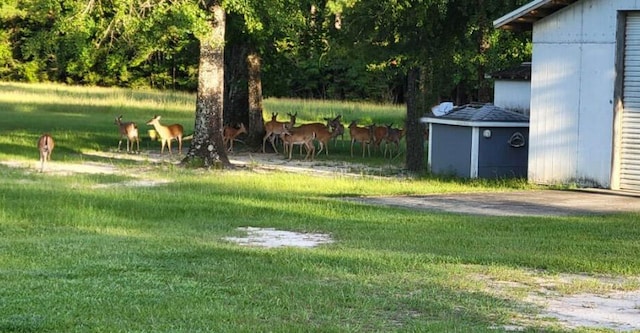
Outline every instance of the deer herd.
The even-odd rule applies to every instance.
[[[265,122],[265,136],[263,137],[262,150],[264,154],[267,139],[276,153],[278,152],[274,141],[278,138],[282,141],[284,153],[289,154],[288,158],[292,159],[293,145],[299,145],[301,150],[303,146],[307,151],[305,160],[318,155],[324,150],[328,156],[329,141],[334,140],[334,146],[338,136],[344,140],[345,127],[341,122],[341,114],[334,118],[324,118],[326,124],[315,122],[295,127],[297,112],[294,114],[288,113],[290,120],[286,122],[277,121],[278,113],[272,113],[271,121]],[[386,157],[388,152],[390,157],[393,157],[393,152],[389,145],[394,144],[395,150],[399,152],[399,143],[404,134],[404,129],[393,128],[391,124],[384,126],[378,126],[374,124],[364,127],[358,126],[356,121],[352,121],[348,127],[351,140],[350,152],[353,158],[355,144],[359,143],[362,148],[362,156],[365,157],[365,151],[371,156],[371,145],[380,150],[383,141],[385,145],[383,156]],[[319,148],[316,154],[314,141],[318,144]]]
[[[295,114],[287,113],[290,119],[284,122],[277,120],[278,113],[272,113],[271,120],[264,123],[265,133],[262,142],[262,152],[266,153],[266,141],[269,141],[274,152],[278,153],[276,142],[281,142],[284,154],[288,154],[288,159],[292,159],[294,146],[300,146],[300,151],[302,155],[302,148],[306,150],[305,160],[312,159],[323,151],[328,157],[329,151],[329,142],[333,140],[335,147],[338,136],[344,141],[345,127],[341,121],[341,114],[333,118],[324,118],[326,123],[315,122],[296,126],[297,111]],[[399,143],[405,133],[403,129],[393,128],[391,124],[379,127],[374,124],[367,126],[358,126],[355,120],[348,125],[351,142],[350,151],[353,158],[355,143],[361,144],[363,158],[367,152],[371,156],[371,146],[379,150],[384,142],[384,157],[393,155],[393,150],[389,145],[395,146],[395,151],[399,153]],[[163,154],[166,145],[171,156],[172,152],[171,142],[175,140],[178,144],[178,152],[182,155],[182,144],[185,139],[183,126],[179,124],[165,125],[160,124],[161,116],[156,115],[145,124],[153,127],[158,139],[161,143],[161,155]],[[140,153],[140,137],[137,124],[131,121],[122,121],[122,115],[115,118],[114,124],[118,126],[119,134],[118,151],[121,151],[121,143],[126,140],[126,153]],[[40,155],[40,169],[44,172],[45,164],[50,160],[55,144],[53,137],[46,132],[39,137],[37,144]],[[223,127],[223,143],[226,150],[233,153],[233,145],[239,135],[248,132],[243,123],[238,127],[227,125]],[[319,148],[316,153],[316,142]]]

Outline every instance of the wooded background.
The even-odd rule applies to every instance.
[[[72,84],[199,91],[198,100],[207,92],[209,100],[196,108],[196,132],[203,134],[203,144],[211,145],[211,133],[216,137],[223,123],[248,123],[255,140],[261,131],[260,97],[268,96],[406,103],[416,109],[408,111],[407,120],[416,120],[429,106],[442,100],[449,100],[459,104],[491,101],[492,83],[485,74],[530,60],[530,35],[493,29],[492,21],[529,1],[520,0],[200,0],[0,0],[0,80],[31,82],[51,81]],[[198,82],[206,77],[201,72],[206,65],[210,73],[215,73],[220,66],[202,61],[212,57],[217,50],[224,53],[224,89],[218,87],[213,94],[205,88],[214,81]],[[209,108],[225,105],[199,120],[200,108]],[[421,135],[416,124],[414,134],[408,124],[407,140]],[[223,34],[224,41],[215,40],[213,30]],[[218,93],[224,95],[222,103],[211,97]],[[415,96],[409,96],[406,91],[415,91]],[[200,129],[198,120],[206,124]]]
[[[262,87],[264,96],[359,100],[404,103],[407,69],[417,62],[430,65],[431,85],[433,96],[462,102],[487,100],[491,87],[483,75],[529,59],[530,49],[526,35],[493,30],[492,21],[528,1],[522,0],[425,0],[421,1],[339,0],[318,1],[268,0],[234,0],[221,3],[227,12],[226,61],[227,76],[233,87],[246,83],[246,58],[249,53],[259,54],[262,59]],[[145,87],[196,91],[199,51],[197,34],[204,29],[201,20],[205,14],[198,3],[191,1],[139,0],[2,0],[0,10],[0,79],[31,82],[48,81],[106,86]]]

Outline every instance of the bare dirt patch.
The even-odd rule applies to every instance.
[[[334,243],[330,236],[331,235],[318,233],[303,233],[281,230],[270,228],[242,227],[236,230],[247,233],[245,237],[227,237],[224,239],[241,245],[269,248],[289,247],[312,248],[324,244]]]
[[[231,163],[237,166],[250,168],[255,171],[279,171],[296,173],[311,174],[318,176],[333,176],[338,175],[345,176],[360,177],[364,176],[371,177],[380,177],[387,176],[404,177],[408,175],[402,168],[390,165],[375,167],[370,166],[360,163],[356,163],[345,161],[335,161],[323,160],[305,161],[300,157],[289,160],[281,154],[269,153],[265,154],[245,152],[228,156]]]
[[[145,166],[142,164],[129,168],[118,166],[114,163],[86,161],[84,162],[65,162],[51,161],[46,163],[43,171],[41,171],[39,161],[24,161],[11,160],[7,161],[0,161],[0,164],[13,168],[18,168],[26,170],[29,172],[41,172],[48,175],[67,176],[72,176],[78,174],[91,174],[122,175],[136,178],[136,179],[115,184],[104,184],[98,185],[94,188],[103,188],[115,186],[145,187],[162,185],[171,182],[169,179],[159,179],[156,177],[147,177],[144,171],[150,168],[149,165]],[[101,158],[109,161],[124,160],[130,160],[152,164],[168,163],[175,164],[179,162],[178,157],[161,156],[158,154],[130,154],[118,152],[95,152],[85,155],[91,158]]]
[[[566,327],[572,328],[587,327],[612,329],[618,332],[640,330],[640,291],[624,292],[620,291],[599,295],[587,293],[554,297],[529,296],[529,300],[543,307],[543,313],[540,315],[558,319]]]
[[[487,283],[487,292],[507,298],[513,298],[515,290],[530,290],[523,301],[527,304],[539,309],[538,315],[528,316],[524,314],[518,318],[514,318],[511,324],[502,328],[510,331],[521,331],[532,323],[541,321],[550,325],[555,324],[568,329],[587,328],[612,330],[618,332],[628,332],[640,330],[640,290],[624,290],[626,285],[637,285],[640,281],[639,277],[602,277],[577,274],[563,274],[556,276],[549,276],[541,272],[528,273],[532,279],[526,283],[498,280],[493,280],[486,276],[476,276]],[[570,288],[575,284],[580,284],[586,282],[603,291],[596,293],[584,292],[572,293],[562,292],[563,288]]]
[[[47,163],[44,169],[44,173],[67,176],[79,173],[100,174],[114,174],[118,172],[117,168],[115,166],[103,163],[86,162],[80,163],[70,163],[54,162],[52,161]],[[16,161],[2,161],[1,164],[14,168],[22,168],[35,171],[39,171],[40,167],[38,163],[34,162]]]

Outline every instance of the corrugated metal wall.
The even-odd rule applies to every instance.
[[[534,25],[533,40],[531,114],[530,122],[529,180],[538,183],[569,183],[576,182],[582,185],[609,187],[611,182],[613,147],[614,82],[616,77],[615,73],[617,17],[621,5],[638,6],[635,2],[627,1],[584,0],[576,3],[539,21]]]
[[[621,141],[619,175],[619,183],[620,189],[629,190],[640,190],[640,13],[636,12],[632,12],[627,15],[625,31],[624,69],[623,98],[623,107],[621,131]]]

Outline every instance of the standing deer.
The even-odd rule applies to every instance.
[[[39,152],[41,167],[41,172],[44,172],[44,167],[46,162],[50,161],[51,155],[55,145],[55,143],[52,136],[46,133],[40,136],[37,143],[38,148]]]
[[[351,155],[353,158],[353,147],[355,142],[360,142],[362,146],[363,152],[363,157],[365,157],[365,148],[367,148],[370,157],[370,145],[373,140],[373,130],[374,124],[366,127],[357,127],[356,121],[352,121],[348,127],[349,127],[351,139]]]
[[[325,128],[319,128],[319,129],[315,131],[315,139],[319,144],[319,149],[316,155],[316,156],[320,154],[323,149],[325,150],[325,153],[328,157],[328,150],[329,142],[333,136],[333,132],[330,132],[328,128],[324,127]]]
[[[380,146],[383,140],[387,138],[388,132],[388,126],[376,126],[374,125],[373,129],[374,149],[382,150]],[[386,150],[386,143],[385,145],[385,152]]]
[[[290,129],[285,128],[283,133],[281,135],[284,145],[287,149],[289,154],[289,161],[292,157],[293,145],[304,145],[307,151],[305,158],[307,161],[310,156],[312,161],[315,155],[315,147],[313,141],[315,138],[315,132],[303,130],[300,130],[296,128]]]
[[[295,114],[288,113],[291,119],[289,129],[294,129],[297,131],[303,131],[308,134],[312,132],[316,133],[316,141],[319,141],[317,137],[319,133],[323,135],[326,133],[330,133],[327,125],[320,123],[311,123],[303,124],[297,127],[294,127],[297,115],[297,111]],[[302,144],[300,147],[300,154],[302,154]],[[322,151],[322,143],[320,143],[321,149]]]
[[[385,139],[386,143],[385,146],[384,155],[382,156],[386,157],[387,149],[390,143],[394,144],[397,152],[400,153],[399,144],[400,141],[404,135],[404,129],[400,129],[392,128],[392,124],[387,126],[388,132],[387,136]],[[390,147],[389,149],[389,155],[391,159],[392,157],[392,151]]]
[[[145,124],[153,126],[155,130],[159,136],[161,140],[161,156],[163,153],[165,145],[167,145],[169,150],[169,154],[172,154],[171,145],[171,140],[176,139],[179,145],[179,154],[181,154],[182,144],[183,130],[183,126],[179,124],[174,124],[166,126],[160,124],[159,120],[160,120],[162,116],[156,115]]]
[[[331,129],[332,133],[332,137],[334,141],[334,146],[338,145],[337,144],[337,137],[340,136],[343,143],[344,141],[344,136],[345,128],[343,124],[341,123],[340,118],[341,120],[341,115],[339,115],[332,119],[330,118],[324,118],[325,121],[327,121],[327,126]]]
[[[290,127],[291,122],[281,122],[277,121],[278,113],[272,113],[272,117],[271,120],[265,123],[265,129],[266,133],[263,139],[262,152],[265,153],[265,143],[268,138],[273,148],[276,153],[278,152],[274,142],[277,136],[281,136],[288,127]],[[292,120],[295,122],[295,119]]]
[[[124,136],[126,139],[126,143],[127,147],[126,148],[127,152],[130,152],[130,146],[133,151],[133,146],[134,140],[137,144],[137,148],[136,152],[139,152],[139,137],[137,124],[134,122],[121,122],[122,116],[121,114],[120,116],[115,118],[114,124],[118,125],[120,134],[120,138],[118,146],[118,151],[122,150],[121,149],[121,143]]]
[[[239,128],[237,128],[230,126],[225,126],[223,130],[223,143],[226,149],[228,142],[229,146],[228,151],[232,153],[233,153],[233,144],[236,137],[243,133],[247,133],[247,131],[243,123],[241,123]]]

